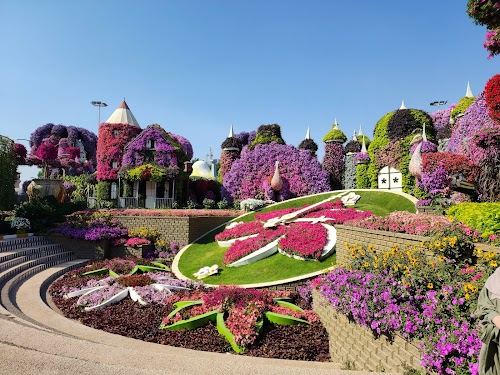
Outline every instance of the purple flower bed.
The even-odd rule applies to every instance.
[[[274,172],[275,162],[279,160],[279,169],[281,177],[289,182],[289,190],[286,196],[280,195],[279,200],[323,192],[330,191],[327,172],[321,169],[318,160],[305,150],[299,150],[292,146],[270,143],[272,144],[259,144],[251,151],[243,149],[241,157],[233,162],[231,169],[224,177],[221,191],[224,198],[229,202],[251,198],[266,200],[266,192],[263,185],[266,179]]]

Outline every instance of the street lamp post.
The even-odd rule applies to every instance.
[[[108,105],[104,102],[100,101],[93,101],[90,103],[94,106],[98,107],[98,127],[100,124],[100,109],[101,107],[105,107]]]
[[[430,103],[430,106],[437,106],[437,111],[439,111],[439,107],[442,105],[444,105],[448,102],[445,100],[441,101],[434,101]]]

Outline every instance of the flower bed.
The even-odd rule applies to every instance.
[[[420,340],[421,363],[425,370],[445,375],[451,370],[457,373],[477,373],[477,359],[481,346],[477,325],[472,314],[475,310],[479,292],[488,276],[498,265],[500,254],[477,251],[463,258],[464,249],[474,248],[471,242],[454,236],[440,238],[426,243],[423,248],[400,249],[396,247],[386,251],[376,251],[370,246],[350,246],[350,263],[345,267],[341,266],[311,283],[310,287],[316,289],[331,309],[346,316],[351,321],[372,331],[374,337],[386,336],[390,340],[397,335],[411,341]],[[307,298],[309,291],[303,290]],[[429,253],[434,256],[428,258]]]
[[[242,222],[230,225],[222,232],[216,235],[215,238],[216,241],[225,241],[234,239],[255,234],[259,233],[263,228],[263,224],[259,222],[254,221],[246,223]]]
[[[78,297],[62,298],[66,291],[81,289],[88,282],[97,283],[107,277],[103,275],[81,276],[84,272],[76,269],[54,282],[49,288],[53,301],[66,317],[77,320],[85,325],[112,333],[156,343],[197,350],[225,353],[231,350],[226,338],[217,331],[216,323],[210,321],[205,325],[191,330],[162,330],[159,325],[165,317],[175,309],[174,303],[181,300],[185,301],[202,296],[207,303],[206,307],[220,307],[228,312],[225,321],[226,327],[236,334],[241,342],[247,344],[242,354],[257,357],[279,358],[291,360],[329,361],[327,333],[308,306],[296,293],[288,292],[273,293],[268,291],[240,290],[228,293],[212,289],[198,289],[194,291],[179,291],[173,300],[156,299],[144,306],[127,298],[105,307],[87,311],[76,305]],[[259,315],[246,314],[261,307],[261,300],[270,301],[269,305],[264,305],[264,312],[286,315],[292,320],[306,318],[312,323],[308,324],[292,325],[266,324],[266,329],[259,331],[258,339],[249,344],[255,334],[251,331],[246,335],[244,329],[249,320]],[[120,277],[119,284],[136,289],[149,284],[150,273],[146,273],[140,277]],[[279,304],[270,297],[289,297],[287,301],[298,305],[304,312],[292,310]],[[249,302],[247,311],[243,311],[244,301]],[[197,310],[186,310],[183,314],[189,315]],[[102,263],[94,266],[90,264],[88,268],[101,267]],[[245,321],[240,320],[241,315],[245,317]],[[240,306],[233,310],[232,306]],[[225,287],[230,290],[237,289]],[[250,297],[244,297],[248,293]],[[255,297],[256,303],[252,303]]]
[[[261,232],[258,236],[246,239],[245,241],[237,241],[232,245],[230,247],[224,256],[223,263],[224,265],[228,265],[235,262],[240,259],[264,247],[284,234],[285,230],[285,226],[279,226],[274,229],[269,229]]]
[[[291,223],[284,237],[279,240],[278,245],[280,250],[289,255],[302,258],[319,260],[323,253],[323,250],[327,243],[328,239],[328,230],[322,224],[300,223]]]

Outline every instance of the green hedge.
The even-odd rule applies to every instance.
[[[466,225],[480,232],[481,232],[483,238],[487,239],[492,234],[500,235],[500,202],[495,202],[491,203],[487,202],[483,203],[474,203],[469,202],[465,203],[460,203],[447,209],[447,216],[465,224]]]
[[[14,142],[8,138],[0,135],[0,210],[10,210],[14,207],[15,201],[15,183],[17,176],[17,166],[14,149]]]

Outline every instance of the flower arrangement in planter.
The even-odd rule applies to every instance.
[[[286,325],[309,324],[319,320],[312,310],[304,310],[289,301],[288,293],[278,291],[274,292],[254,289],[245,289],[232,286],[222,286],[214,290],[206,292],[200,291],[194,291],[188,295],[182,297],[175,295],[170,298],[168,302],[173,303],[176,307],[163,321],[160,328],[167,330],[192,329],[205,325],[210,321],[215,322],[218,330],[228,341],[235,353],[242,353],[256,341],[263,326],[267,322]]]
[[[366,152],[364,153],[360,152],[356,154],[354,159],[356,163],[361,164],[366,164],[370,162],[370,157],[368,153]]]
[[[390,337],[399,335],[407,339],[421,341],[422,363],[426,370],[440,374],[448,374],[451,369],[456,373],[477,373],[477,359],[481,346],[478,329],[472,314],[475,310],[479,292],[490,273],[496,268],[500,258],[500,254],[478,251],[463,258],[461,249],[468,244],[461,243],[466,238],[446,235],[426,243],[421,249],[417,247],[402,249],[395,247],[386,251],[374,251],[372,246],[349,245],[349,262],[347,266],[343,265],[310,283],[310,287],[316,288],[333,309],[345,315],[351,320],[372,331],[375,337],[383,335]],[[431,252],[435,257],[429,258],[425,252]],[[307,298],[309,294],[306,289],[301,292]]]
[[[115,239],[127,236],[127,228],[122,226],[118,219],[114,218],[111,214],[102,212],[95,212],[91,213],[87,212],[78,212],[68,216],[63,224],[59,225],[56,231],[67,237],[84,239],[94,241],[104,239]]]
[[[135,247],[141,247],[144,245],[150,245],[151,243],[151,241],[147,239],[143,238],[133,237],[127,240],[125,244],[126,246]]]
[[[18,234],[19,233],[27,233],[31,225],[29,220],[26,218],[18,217],[14,217],[14,218],[11,222],[11,228],[15,228]]]

